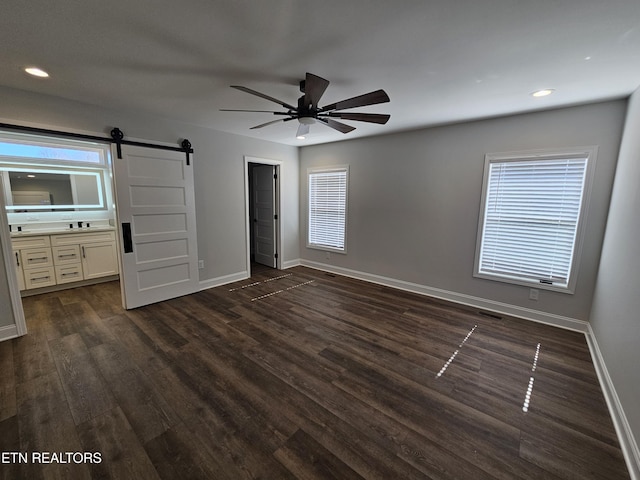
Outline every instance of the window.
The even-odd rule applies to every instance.
[[[574,289],[576,258],[580,250],[583,219],[588,190],[595,160],[595,148],[563,152],[511,155],[490,155],[486,156],[482,204],[481,208],[474,275],[478,277],[572,293]]]
[[[15,163],[38,163],[59,165],[67,163],[78,165],[84,164],[101,166],[103,169],[106,164],[106,152],[108,147],[104,144],[100,144],[93,142],[47,137],[43,137],[25,134],[17,134],[5,132],[0,132],[0,160]]]
[[[341,252],[346,252],[345,240],[348,178],[348,167],[338,167],[330,169],[309,169],[308,174],[308,237],[307,246],[309,247]]]

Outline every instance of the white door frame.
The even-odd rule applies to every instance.
[[[11,240],[5,206],[4,187],[0,181],[0,242],[2,246],[0,253],[3,257],[13,314],[14,325],[0,328],[0,341],[18,336],[27,334],[26,322],[23,307],[22,300],[18,286],[18,282],[13,261],[13,253]]]
[[[245,229],[246,251],[246,272],[250,276],[251,269],[251,241],[252,241],[250,229],[250,205],[249,164],[251,163],[276,166],[276,172],[278,176],[278,180],[275,185],[275,211],[278,216],[276,228],[276,250],[277,254],[276,265],[276,269],[282,269],[282,261],[283,257],[282,244],[283,223],[281,213],[281,188],[282,168],[283,162],[281,161],[256,157],[244,156],[244,180],[245,202]]]

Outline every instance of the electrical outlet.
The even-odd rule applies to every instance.
[[[204,260],[198,260],[198,269],[203,269],[204,267]]]
[[[529,299],[532,300],[537,301],[539,297],[539,290],[537,289],[531,288],[530,291],[529,295]]]

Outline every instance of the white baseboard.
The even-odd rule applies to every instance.
[[[238,281],[244,280],[250,277],[250,273],[247,271],[242,271],[231,274],[202,281],[199,282],[199,289],[200,291],[220,286]]]
[[[14,324],[6,326],[0,327],[0,342],[3,341],[18,337],[19,335],[17,326]]]
[[[286,269],[291,268],[302,265],[301,260],[302,259],[297,259],[293,260],[283,261],[282,266],[282,270]]]
[[[585,321],[539,311],[527,308],[472,296],[405,281],[330,265],[301,259],[300,265],[382,285],[428,296],[476,308],[546,324],[583,333],[588,333],[589,324]]]
[[[199,282],[199,289],[200,291],[220,286],[250,278],[250,272],[245,270],[231,274],[205,280]],[[282,270],[301,265],[301,259],[295,259],[293,260],[285,261],[282,265]]]
[[[632,480],[640,480],[640,450],[632,432],[620,401],[611,378],[609,374],[595,336],[589,324],[589,332],[585,335],[597,375],[612,418],[625,460]]]

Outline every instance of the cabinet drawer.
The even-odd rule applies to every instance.
[[[12,246],[14,250],[33,248],[41,248],[50,247],[50,240],[49,236],[35,236],[31,237],[13,238],[12,241]]]
[[[25,289],[30,289],[42,287],[51,286],[56,284],[55,273],[53,267],[45,267],[41,268],[36,268],[24,270]]]
[[[85,233],[54,235],[51,236],[51,244],[54,246],[59,246],[74,245],[90,243],[111,241],[115,243],[115,232],[111,231],[102,231],[104,232]]]
[[[82,266],[80,262],[75,264],[65,265],[60,265],[55,267],[55,276],[57,284],[61,284],[83,280],[83,275]]]
[[[31,249],[25,249],[20,251],[23,269],[37,268],[44,267],[53,266],[53,262],[51,250],[50,248],[35,248]]]
[[[79,263],[81,260],[80,253],[80,249],[79,245],[68,245],[70,246],[54,247],[52,248],[54,265],[63,265]]]

